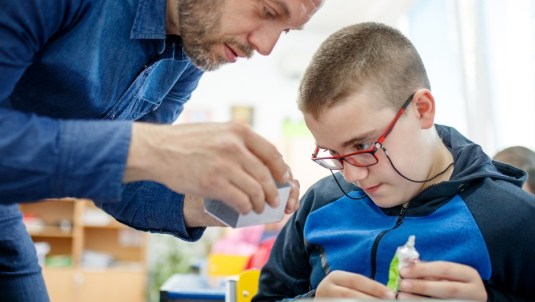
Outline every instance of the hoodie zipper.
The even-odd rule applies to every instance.
[[[378,246],[381,240],[389,231],[397,229],[403,222],[406,212],[412,201],[418,197],[426,191],[437,184],[432,184],[420,192],[412,199],[408,202],[406,206],[402,206],[401,210],[398,216],[396,221],[396,225],[392,228],[383,231],[379,234],[375,240],[372,248],[371,257],[371,272],[370,279],[374,280],[376,273],[376,259]]]

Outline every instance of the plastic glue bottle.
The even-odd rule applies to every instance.
[[[389,275],[389,279],[387,285],[387,287],[398,293],[401,280],[401,275],[400,277],[399,272],[403,267],[419,262],[419,254],[414,247],[415,243],[415,235],[410,235],[406,244],[397,248],[396,252],[390,266]]]

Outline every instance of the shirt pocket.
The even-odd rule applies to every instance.
[[[125,118],[128,120],[136,120],[140,118],[150,112],[157,109],[160,104],[161,104],[161,98],[159,101],[155,102],[151,101],[141,98],[137,98],[133,107],[130,111],[130,114]]]
[[[144,106],[139,105],[139,99],[138,95],[140,90],[145,84],[150,75],[151,66],[143,70],[111,109],[107,113],[102,119],[113,120],[125,120],[130,119],[134,112],[133,113],[134,108],[139,107],[143,108]]]

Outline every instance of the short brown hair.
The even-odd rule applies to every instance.
[[[430,89],[430,84],[422,61],[414,46],[400,31],[383,24],[370,22],[358,24],[346,27],[331,35],[318,49],[304,75],[299,88],[298,107],[304,114],[312,114],[317,120],[322,110],[332,107],[341,99],[353,93],[361,92],[366,87],[371,87],[378,90],[380,99],[377,105],[392,107],[395,111],[399,110],[408,97],[417,90],[421,88]]]
[[[521,146],[514,146],[505,149],[497,153],[493,158],[493,160],[511,165],[520,169],[527,171],[535,168],[535,152],[525,147]]]

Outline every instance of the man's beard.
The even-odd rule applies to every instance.
[[[179,18],[180,33],[183,43],[184,51],[195,66],[204,71],[213,71],[217,69],[227,62],[226,58],[220,55],[213,56],[212,49],[215,45],[221,45],[225,44],[230,45],[239,50],[248,58],[252,57],[253,53],[253,49],[248,45],[241,44],[234,40],[230,39],[217,38],[218,30],[221,24],[221,11],[224,0],[178,0],[179,4],[178,8]]]

